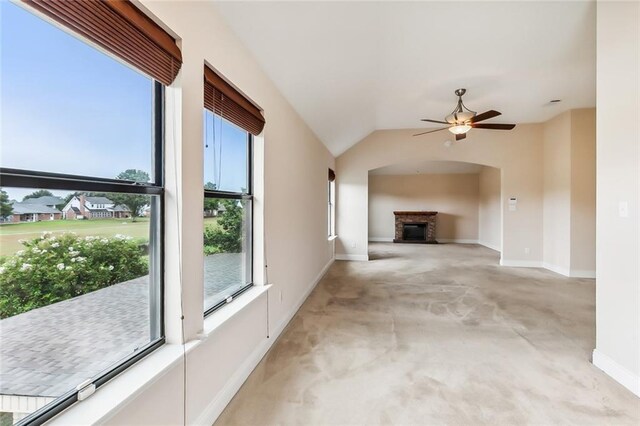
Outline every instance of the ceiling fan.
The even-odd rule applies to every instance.
[[[469,110],[464,104],[461,97],[466,93],[466,89],[461,88],[454,91],[458,99],[457,105],[450,115],[445,117],[444,121],[428,119],[422,119],[421,121],[429,122],[448,125],[448,127],[444,127],[439,129],[431,130],[413,135],[418,136],[443,130],[448,129],[451,133],[455,134],[456,141],[466,138],[466,133],[473,128],[482,129],[505,130],[510,130],[514,128],[516,124],[482,123],[479,122],[502,115],[499,111],[491,110],[478,114],[474,111]]]

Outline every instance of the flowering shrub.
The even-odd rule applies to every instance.
[[[73,233],[55,235],[45,232],[41,237],[22,242],[25,248],[14,255],[0,260],[0,318],[4,318],[81,295],[108,286],[148,274],[148,265],[137,243],[129,237],[118,235],[114,237],[80,237]]]

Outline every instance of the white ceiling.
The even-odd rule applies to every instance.
[[[429,127],[420,123],[419,118],[441,119],[454,108],[456,99],[452,91],[459,87],[467,87],[466,106],[479,112],[494,108],[504,114],[494,122],[542,122],[568,109],[595,106],[595,2],[220,2],[217,7],[283,94],[334,155],[339,155],[375,129]],[[549,100],[560,98],[563,103],[550,105]]]
[[[387,166],[372,170],[368,173],[371,175],[398,175],[421,174],[479,174],[483,166],[478,164],[452,161],[420,161],[409,163]]]

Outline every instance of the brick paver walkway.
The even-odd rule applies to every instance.
[[[8,318],[0,321],[0,394],[10,395],[58,397],[149,343],[149,308],[148,275],[84,295]],[[227,296],[228,287],[238,282],[242,272],[242,254],[219,254],[205,257],[205,298],[208,302]]]

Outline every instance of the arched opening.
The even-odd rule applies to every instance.
[[[494,262],[498,263],[502,245],[502,184],[501,169],[476,163],[457,161],[433,160],[419,160],[388,165],[368,171],[368,242],[376,244],[383,243],[434,243],[479,244],[496,251]],[[426,212],[438,212],[428,219],[429,225],[421,223],[420,217],[414,220],[415,224],[407,223],[405,217],[397,212]],[[408,231],[416,233],[414,239],[404,240],[402,235]],[[376,253],[370,253],[369,259],[376,259]]]

